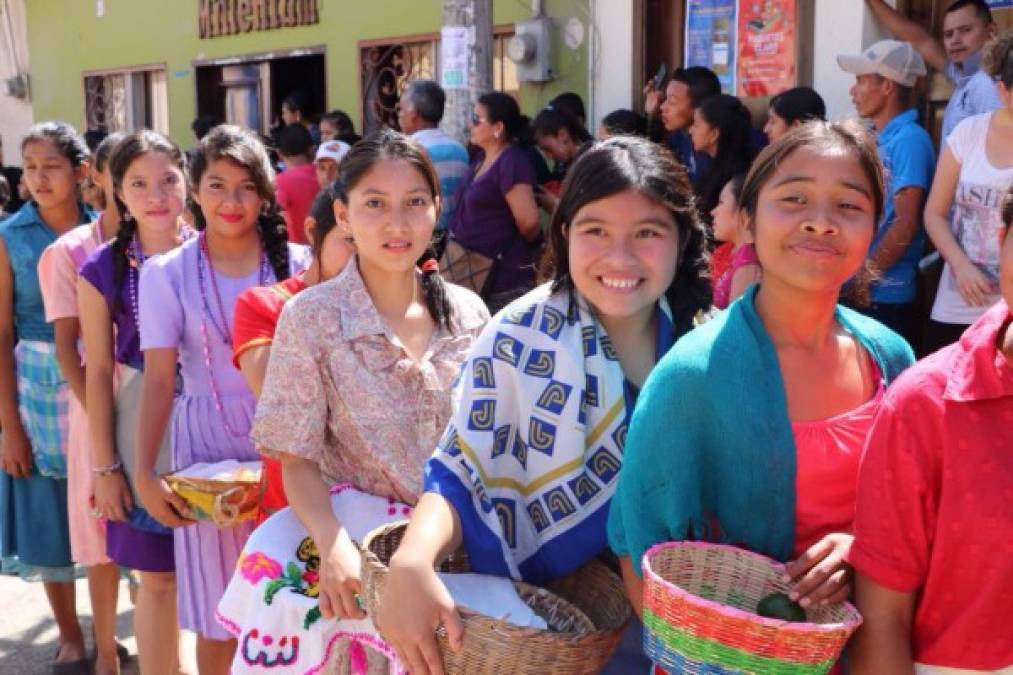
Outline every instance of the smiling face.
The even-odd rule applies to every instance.
[[[256,184],[250,171],[238,164],[226,159],[219,159],[211,162],[202,175],[194,197],[206,220],[208,229],[221,236],[235,237],[246,235],[250,229],[256,227],[257,220],[265,201],[258,191]]]
[[[334,205],[336,220],[343,233],[352,238],[359,256],[360,265],[391,273],[411,271],[430,243],[438,214],[438,201],[421,171],[407,161],[398,159],[387,159],[379,162],[361,176],[353,187],[348,190],[348,203],[336,201]]]
[[[959,64],[980,50],[996,34],[996,26],[985,21],[978,13],[974,7],[967,6],[958,10],[949,12],[944,16],[943,27],[943,45],[949,59]]]
[[[27,142],[22,153],[23,165],[23,181],[32,198],[42,208],[55,207],[77,199],[77,187],[87,174],[89,165],[85,164],[75,168],[67,157],[60,153],[55,144],[49,140]]]
[[[566,234],[570,276],[574,285],[600,316],[615,318],[632,317],[646,311],[653,311],[654,305],[672,283],[679,263],[679,239],[677,227],[672,214],[667,208],[635,190],[631,189],[587,204],[577,211]]]
[[[803,146],[786,156],[759,192],[755,216],[750,223],[758,257],[764,270],[764,284],[774,283],[807,292],[838,292],[841,286],[859,270],[868,252],[875,228],[873,188],[859,161],[852,151],[839,147],[821,148]]]
[[[148,152],[138,157],[131,162],[124,174],[119,196],[129,212],[137,221],[140,228],[162,231],[175,229],[185,204],[186,186],[183,173],[171,160],[168,156],[160,152]]]

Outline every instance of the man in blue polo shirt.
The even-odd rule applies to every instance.
[[[913,326],[917,268],[925,243],[922,215],[926,195],[931,185],[935,164],[935,155],[931,139],[925,129],[918,124],[916,109],[909,107],[917,78],[927,73],[924,61],[910,44],[892,40],[884,40],[871,45],[862,55],[838,56],[839,67],[857,77],[850,94],[860,116],[870,121],[875,128],[879,153],[887,174],[888,190],[883,221],[875,234],[869,255],[871,266],[878,277],[872,284],[870,306],[858,308],[910,340]]]

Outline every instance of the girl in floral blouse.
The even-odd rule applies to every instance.
[[[250,540],[218,613],[240,639],[241,647],[233,667],[235,673],[281,659],[303,673],[322,666],[329,653],[337,673],[368,660],[370,669],[389,654],[357,604],[360,562],[355,543],[379,506],[381,519],[401,517],[422,491],[422,468],[449,419],[451,385],[476,337],[489,317],[479,296],[441,281],[429,246],[440,209],[439,178],[422,148],[398,132],[384,131],[357,144],[342,162],[340,183],[345,187],[334,203],[338,228],[353,239],[357,254],[337,277],[303,291],[284,306],[251,434],[261,450],[279,457],[290,507],[267,520]],[[291,594],[273,596],[270,585],[292,584],[297,593],[319,600],[319,615],[341,621],[315,621],[313,612],[301,626],[281,609],[298,601]],[[299,654],[278,651],[281,637],[298,636]],[[293,564],[307,566],[301,576],[289,574]],[[359,496],[351,508],[343,508],[352,492]],[[373,648],[368,657],[362,644]]]

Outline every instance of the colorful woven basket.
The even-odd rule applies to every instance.
[[[808,622],[789,622],[761,617],[754,613],[760,600],[774,592],[787,592],[789,584],[780,580],[785,566],[766,557],[730,546],[691,542],[657,544],[644,554],[644,649],[653,661],[673,674],[714,675],[750,673],[760,675],[816,675],[826,673],[833,667],[850,636],[863,620],[856,609],[847,602],[831,606],[810,608],[807,612]]]
[[[549,631],[519,627],[465,610],[460,611],[465,628],[462,646],[458,651],[449,650],[443,627],[437,630],[437,640],[442,650],[445,672],[450,675],[593,675],[600,672],[618,646],[630,615],[630,608],[620,579],[601,563],[594,562],[542,589],[524,583],[513,582],[521,599],[549,623]],[[375,614],[386,578],[388,561],[404,535],[406,522],[382,527],[369,534],[363,543],[362,585],[367,614]],[[470,568],[466,554],[462,551],[448,559],[439,569],[443,572],[469,572]]]

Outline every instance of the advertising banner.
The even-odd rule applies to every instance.
[[[685,45],[684,62],[685,66],[706,66],[717,74],[721,83],[723,92],[734,95],[736,87],[736,0],[688,0],[686,7]]]
[[[738,13],[737,96],[770,96],[797,85],[796,51],[797,29],[796,0],[739,0]]]

